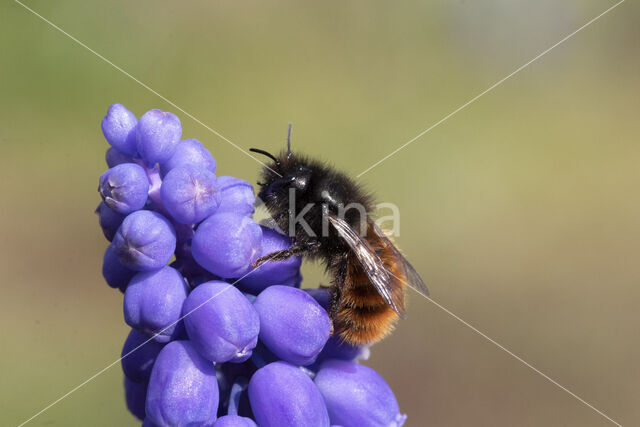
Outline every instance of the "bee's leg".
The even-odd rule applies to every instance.
[[[269,261],[278,261],[285,260],[293,256],[298,256],[306,254],[315,250],[320,243],[314,242],[303,244],[300,245],[294,244],[288,249],[274,252],[267,255],[261,257],[253,264],[253,268],[256,268],[263,263]]]

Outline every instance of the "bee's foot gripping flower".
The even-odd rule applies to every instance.
[[[368,357],[369,347],[348,345],[332,334],[328,309],[329,293],[328,289],[301,290],[300,257],[252,266],[259,257],[291,247],[290,238],[253,221],[255,195],[251,183],[231,176],[216,177],[216,161],[197,139],[182,140],[181,121],[173,114],[157,110],[148,111],[139,120],[121,104],[113,104],[102,122],[103,133],[110,145],[105,156],[109,169],[100,177],[99,192],[103,199],[96,210],[103,233],[110,244],[105,252],[102,271],[107,284],[124,292],[124,319],[132,328],[122,350],[126,405],[147,427],[184,425],[226,427],[279,426],[401,426],[405,419],[390,388],[375,371],[357,362]]]

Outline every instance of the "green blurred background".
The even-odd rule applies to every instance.
[[[640,424],[640,335],[638,331],[640,296],[639,108],[640,104],[640,6],[629,0],[360,179],[381,200],[396,203],[402,212],[399,242],[429,286],[434,299],[624,425]],[[286,1],[62,1],[28,0],[27,5],[245,149],[254,146],[274,150],[283,146],[287,122],[294,122],[294,148],[328,160],[355,175],[615,3],[604,1],[385,1],[314,2]],[[105,168],[100,122],[109,104],[120,101],[137,115],[156,107],[179,114],[186,138],[199,138],[218,160],[218,172],[256,181],[258,164],[17,4],[8,0],[0,5],[0,321],[0,425],[17,425],[118,358],[127,329],[121,317],[121,294],[104,285],[100,271],[105,242],[92,211],[98,203],[97,178]],[[602,417],[427,301],[413,292],[408,317],[391,337],[374,347],[368,364],[378,369],[394,389],[410,426],[609,425]],[[121,368],[116,365],[32,421],[30,425],[137,425],[124,406]],[[305,265],[306,287],[324,280],[317,267]]]

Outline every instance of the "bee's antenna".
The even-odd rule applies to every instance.
[[[292,127],[292,123],[290,123],[288,124],[287,143],[287,158],[290,158],[292,153],[291,152],[291,137]]]
[[[268,152],[260,149],[254,148],[250,148],[249,151],[257,153],[264,155],[269,158],[273,160],[276,164],[277,165],[279,165],[279,161],[278,160],[275,156]]]

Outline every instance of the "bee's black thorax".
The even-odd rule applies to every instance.
[[[297,244],[307,245],[311,248],[308,255],[322,257],[329,264],[330,258],[348,250],[344,243],[326,219],[325,213],[342,216],[354,230],[359,230],[362,222],[366,224],[367,218],[372,209],[372,197],[349,177],[324,163],[294,154],[288,156],[283,152],[278,159],[263,170],[261,188],[259,196],[282,231],[294,239]]]

